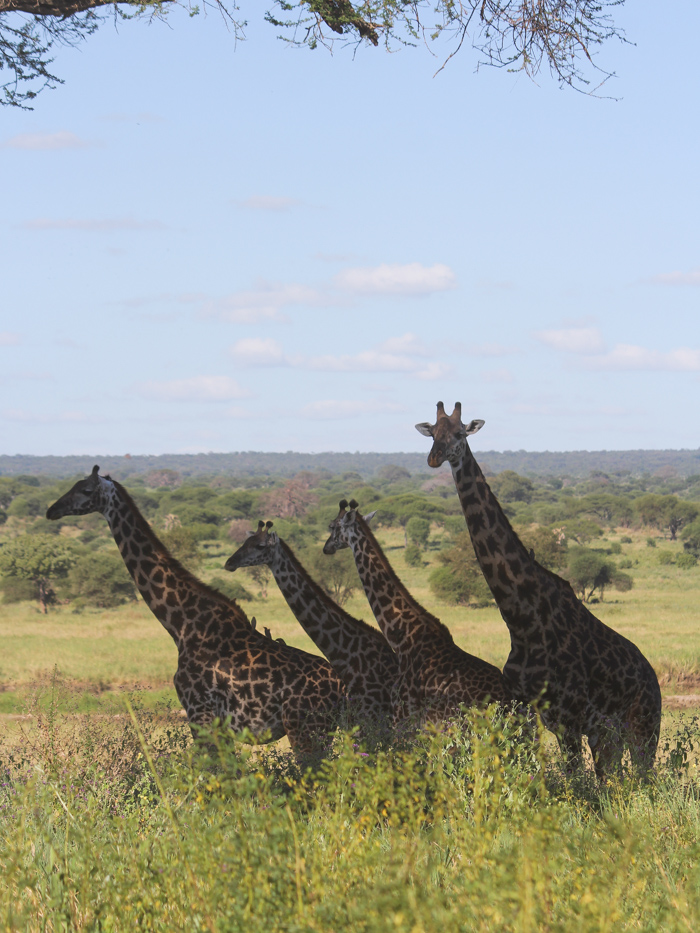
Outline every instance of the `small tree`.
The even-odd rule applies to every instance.
[[[567,562],[567,548],[566,537],[563,529],[552,530],[542,526],[536,526],[518,530],[519,537],[526,548],[533,551],[537,562],[544,567],[554,571],[558,571],[564,568]]]
[[[81,599],[90,604],[102,608],[113,608],[124,602],[136,599],[135,587],[120,555],[115,553],[99,552],[84,555],[78,559],[68,574],[68,584],[70,596]]]
[[[316,548],[305,553],[303,562],[315,580],[338,605],[342,606],[347,602],[358,587],[360,581],[358,576],[354,559],[350,549],[342,550],[331,556],[324,555],[320,549]]]
[[[187,567],[196,568],[201,562],[201,557],[199,549],[197,536],[189,529],[177,526],[162,534],[161,538],[163,543],[175,559]]]
[[[67,542],[55,536],[43,535],[23,535],[6,543],[0,550],[0,571],[4,576],[29,581],[35,586],[35,592],[41,611],[46,614],[50,604],[55,601],[54,581],[66,577],[76,558]]]
[[[605,588],[609,585],[620,591],[629,591],[633,585],[633,580],[631,576],[619,570],[614,563],[606,560],[604,556],[592,550],[585,548],[577,548],[570,552],[570,556],[567,575],[574,589],[585,603],[590,600],[597,589],[603,599]]]
[[[454,546],[440,552],[438,556],[441,565],[433,570],[429,577],[429,585],[435,595],[447,602],[466,605],[474,601],[477,606],[489,604],[492,600],[492,595],[484,577],[473,549],[468,533],[463,532],[453,538]]]
[[[429,539],[430,531],[430,522],[426,519],[419,516],[413,516],[407,521],[405,531],[409,541],[419,548],[425,548]]]

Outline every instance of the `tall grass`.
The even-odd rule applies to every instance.
[[[350,733],[337,736],[332,757],[312,768],[301,769],[284,753],[240,746],[222,729],[214,729],[203,752],[165,712],[140,710],[137,702],[115,723],[90,715],[68,720],[57,713],[58,695],[44,709],[30,745],[3,746],[0,804],[0,913],[6,930],[58,930],[365,931],[699,930],[700,924],[700,813],[695,752],[700,732],[691,718],[667,739],[655,779],[646,785],[625,774],[602,788],[585,773],[565,774],[549,744],[527,745],[506,721],[472,712],[464,724],[389,748],[365,749]]]

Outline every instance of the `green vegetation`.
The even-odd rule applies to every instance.
[[[0,478],[0,504],[7,513],[17,497],[25,501],[0,527],[0,562],[10,569],[11,555],[43,549],[71,556],[66,572],[48,577],[56,598],[48,616],[41,613],[32,581],[3,570],[0,767],[1,914],[8,929],[142,929],[428,931],[442,929],[516,931],[609,929],[690,930],[700,922],[700,816],[697,769],[700,727],[693,715],[675,711],[700,693],[699,568],[693,548],[697,518],[672,538],[670,528],[655,527],[654,549],[645,546],[649,530],[634,502],[649,493],[695,503],[700,493],[697,479],[595,475],[581,480],[507,477],[511,489],[528,491],[504,504],[522,540],[545,566],[570,577],[582,559],[607,573],[604,583],[584,588],[596,615],[639,645],[659,674],[665,701],[661,750],[655,783],[641,787],[627,774],[601,789],[586,774],[564,775],[551,736],[535,752],[514,743],[505,726],[472,714],[469,727],[377,751],[339,733],[331,759],[304,774],[289,757],[283,742],[269,748],[245,748],[216,733],[221,758],[213,763],[193,746],[170,683],[176,664],[176,646],[134,593],[105,522],[97,514],[47,523],[42,512],[69,484],[36,477]],[[374,477],[321,473],[289,486],[289,478],[209,477],[206,482],[155,471],[148,484],[134,483],[134,497],[159,534],[205,580],[243,603],[246,612],[292,645],[315,651],[272,580],[221,571],[239,535],[267,518],[321,583],[342,597],[350,614],[371,618],[348,551],[327,558],[319,551],[340,498],[355,496],[365,511],[377,509],[375,533],[396,571],[419,601],[444,621],[462,647],[502,667],[509,649],[509,636],[479,572],[454,489],[426,482],[435,477],[392,468]],[[277,495],[297,512],[283,519],[269,512]],[[124,703],[125,691],[136,708],[137,730]],[[418,518],[422,545],[408,543]]]
[[[371,933],[448,930],[559,931],[603,930],[688,931],[700,924],[700,808],[696,797],[698,721],[683,719],[666,737],[655,783],[641,786],[625,775],[602,789],[580,774],[566,776],[549,742],[533,748],[519,742],[512,726],[487,714],[470,713],[463,725],[391,749],[366,750],[350,736],[338,736],[330,759],[304,772],[284,752],[238,747],[216,727],[208,738],[217,751],[214,762],[193,745],[166,709],[146,711],[133,698],[117,721],[89,715],[70,720],[59,716],[55,681],[36,710],[36,721],[0,747],[3,781],[0,790],[0,908],[7,930],[103,929],[297,931],[357,930]]]

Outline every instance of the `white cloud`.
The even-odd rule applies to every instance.
[[[282,346],[277,340],[261,338],[247,338],[237,341],[230,349],[231,356],[240,366],[255,367],[288,367],[320,372],[382,373],[400,373],[409,374],[421,380],[433,380],[444,377],[452,368],[439,361],[427,361],[408,352],[387,352],[384,347],[394,347],[399,351],[404,347],[412,350],[416,348],[414,335],[408,334],[398,338],[391,338],[378,348],[362,351],[356,354],[307,356],[285,354]],[[419,347],[423,356],[427,355],[423,347]]]
[[[372,414],[389,412],[393,413],[406,411],[405,407],[396,403],[381,401],[333,400],[319,400],[303,407],[300,412],[303,417],[320,420],[329,420],[353,418],[363,414]]]
[[[286,316],[282,314],[282,309],[289,305],[317,305],[323,301],[323,296],[315,289],[299,284],[280,285],[263,283],[259,288],[237,292],[219,299],[204,300],[199,312],[204,316],[217,318],[230,323],[256,323],[262,320],[287,320]]]
[[[20,226],[25,229],[36,230],[75,230],[93,232],[109,232],[123,230],[134,231],[164,229],[164,224],[159,221],[141,221],[131,217],[122,218],[88,219],[58,219],[40,218],[22,223]]]
[[[151,381],[140,384],[137,388],[138,393],[143,397],[164,401],[223,402],[246,397],[251,393],[241,387],[237,381],[227,376],[198,376],[189,378],[159,382]]]
[[[246,338],[238,341],[231,347],[230,352],[235,362],[242,366],[258,367],[285,366],[289,365],[288,361],[283,352],[282,347],[278,342],[272,339],[254,338]]]
[[[399,337],[390,338],[380,345],[380,349],[390,353],[410,354],[416,356],[427,356],[426,343],[414,334],[409,332]]]
[[[588,367],[599,370],[622,371],[700,371],[700,349],[680,348],[665,352],[627,344],[617,344],[608,354],[590,357],[586,362]]]
[[[287,197],[271,196],[251,196],[245,199],[235,201],[236,205],[241,208],[260,211],[275,212],[286,212],[298,206],[302,203],[294,198]]]
[[[334,278],[335,285],[342,290],[358,294],[421,296],[456,288],[456,278],[450,267],[444,264],[435,264],[429,267],[415,262],[406,264],[384,264],[374,267],[356,267],[341,271]]]
[[[0,332],[0,346],[12,346],[20,344],[20,338],[18,334],[10,332]]]
[[[588,354],[599,352],[604,349],[604,343],[601,333],[597,328],[589,327],[576,327],[551,330],[544,330],[536,332],[534,336],[541,342],[554,349],[566,352]]]
[[[700,269],[689,272],[674,271],[670,273],[663,273],[652,277],[650,281],[656,284],[675,286],[689,285],[692,286],[700,286]]]
[[[54,133],[31,133],[19,134],[9,139],[3,144],[1,148],[12,148],[26,150],[55,150],[88,148],[97,144],[82,139],[70,131],[59,131]]]
[[[449,365],[436,361],[428,362],[417,360],[409,355],[387,353],[380,350],[367,350],[354,355],[335,356],[331,355],[312,357],[293,365],[302,365],[306,368],[317,371],[340,372],[405,373],[427,381],[443,378],[450,370]]]
[[[496,343],[480,344],[471,344],[465,345],[460,343],[459,346],[460,351],[464,352],[471,356],[482,357],[497,357],[511,354],[516,352],[515,348],[505,345]],[[451,348],[455,348],[454,342]]]

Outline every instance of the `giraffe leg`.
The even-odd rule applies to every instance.
[[[630,752],[632,766],[643,780],[647,780],[653,768],[659,739],[660,711],[658,715],[638,716],[631,722],[627,738],[627,742]]]
[[[595,774],[599,781],[606,783],[609,777],[615,773],[620,773],[624,748],[622,737],[619,732],[613,735],[609,735],[592,743],[589,735],[589,744],[592,752]]]
[[[560,749],[565,760],[566,770],[569,775],[580,767],[582,762],[582,736],[581,732],[574,728],[570,727],[565,729],[562,735],[558,738]]]

